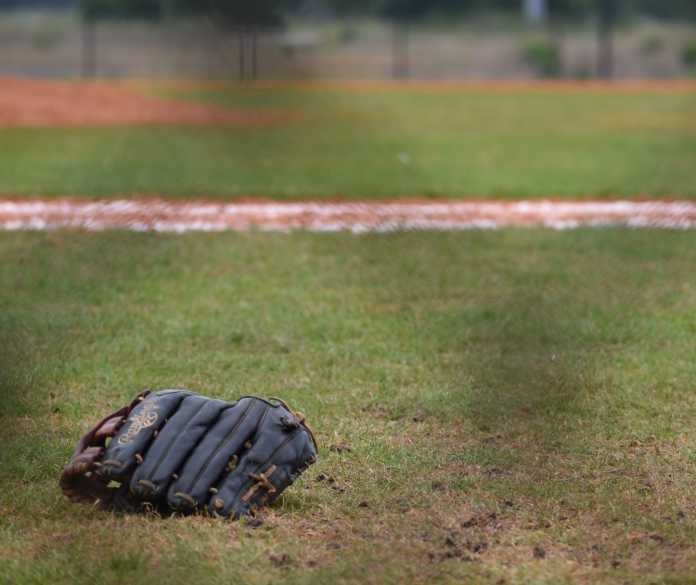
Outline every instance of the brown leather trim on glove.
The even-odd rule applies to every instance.
[[[106,441],[110,437],[114,436],[131,411],[151,391],[145,391],[140,394],[128,405],[122,407],[105,417],[86,433],[82,436],[73,453],[70,461],[63,470],[59,480],[59,484],[63,492],[70,500],[78,502],[97,502],[108,505],[113,497],[115,490],[111,488],[93,473],[103,453]]]

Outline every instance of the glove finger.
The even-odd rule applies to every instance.
[[[237,518],[248,514],[255,508],[273,500],[295,479],[297,475],[316,459],[316,451],[308,432],[298,424],[287,425],[288,420],[294,420],[294,416],[282,406],[273,406],[259,427],[250,449],[242,454],[235,470],[230,473],[222,480],[217,488],[217,494],[212,498],[208,508],[211,513],[224,517],[231,516]]]
[[[165,492],[173,479],[173,474],[183,463],[191,451],[224,409],[229,407],[229,403],[197,395],[192,395],[184,399],[177,410],[169,419],[148,450],[142,464],[138,466],[130,480],[130,489],[135,496],[144,499],[153,500]]]
[[[98,473],[102,478],[122,481],[129,476],[136,465],[136,455],[140,457],[147,449],[155,433],[159,431],[165,423],[166,419],[178,408],[183,399],[191,394],[187,391],[175,390],[166,390],[150,394],[131,411],[126,421],[118,432],[111,440],[105,451]]]
[[[316,461],[316,452],[313,444],[304,432],[298,431],[293,433],[292,439],[283,445],[266,464],[259,467],[257,473],[250,474],[250,479],[255,481],[231,505],[229,515],[236,518],[246,515],[264,506],[271,504],[287,487],[291,485],[308,466]]]
[[[197,507],[206,505],[210,496],[210,489],[227,468],[236,464],[236,460],[245,443],[252,437],[256,428],[270,406],[264,401],[251,397],[244,397],[224,411],[216,423],[203,438],[193,451],[178,474],[178,478],[170,486],[167,498],[169,504],[173,509],[191,511]]]

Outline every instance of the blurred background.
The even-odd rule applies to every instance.
[[[692,0],[258,0],[246,2],[225,0],[0,0],[0,74],[48,77],[139,77],[223,79],[383,79],[400,78],[456,80],[460,79],[607,78],[670,78],[690,76],[696,71],[696,3]]]

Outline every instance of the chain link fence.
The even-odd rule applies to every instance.
[[[244,31],[224,29],[211,20],[148,22],[103,21],[86,30],[75,13],[68,12],[14,11],[0,14],[0,75],[55,77],[105,77],[309,79],[388,79],[395,76],[423,79],[461,80],[472,79],[529,79],[537,77],[588,78],[597,74],[597,37],[592,25],[561,30],[526,26],[521,23],[492,19],[438,26],[417,26],[399,34],[387,23],[372,21],[353,22],[324,20],[293,22],[283,31]],[[689,47],[694,47],[696,28],[683,24],[644,22],[618,29],[614,38],[614,77],[619,78],[670,78],[690,76]]]

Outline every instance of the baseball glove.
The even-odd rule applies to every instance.
[[[163,390],[139,394],[132,403],[107,416],[82,437],[60,479],[61,490],[73,501],[98,502],[106,508],[129,511],[146,510],[187,513],[207,512],[215,516],[236,518],[253,513],[259,508],[272,502],[311,464],[316,461],[317,447],[313,434],[301,413],[292,411],[282,400],[245,396],[233,403],[201,396],[186,390]]]

